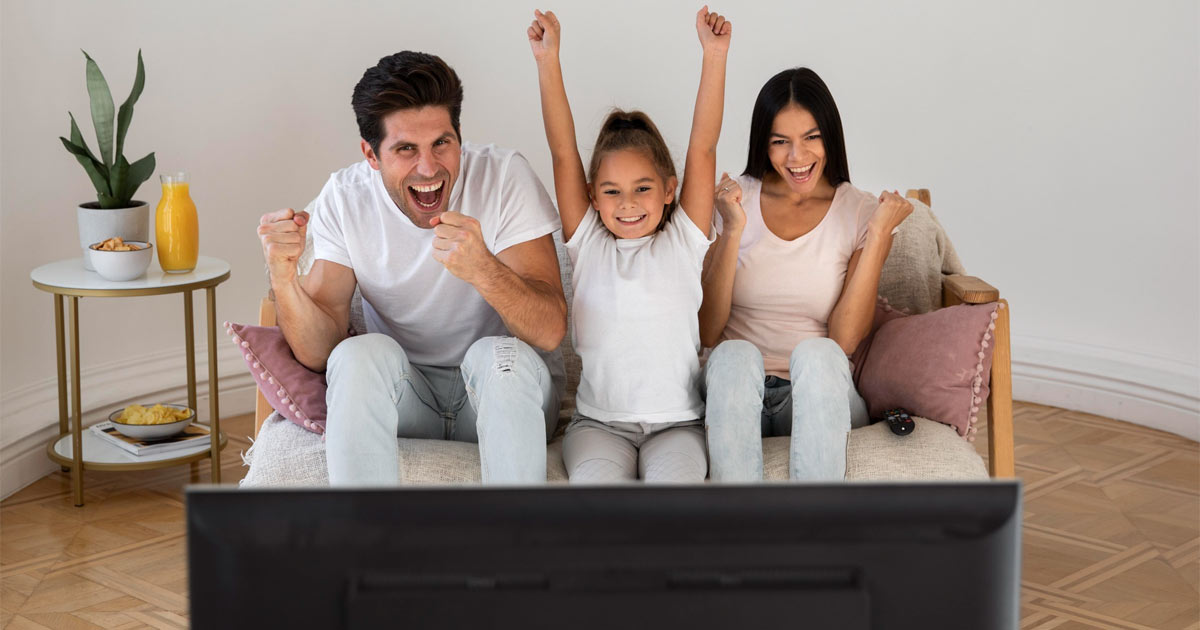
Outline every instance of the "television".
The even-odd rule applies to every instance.
[[[529,629],[656,628],[801,628],[850,630],[1017,629],[1020,566],[1021,486],[1016,480],[962,483],[866,483],[660,486],[427,487],[274,490],[190,487],[186,496],[191,622],[196,629],[261,628],[512,628]]]

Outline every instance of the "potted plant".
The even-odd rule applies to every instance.
[[[132,199],[138,189],[155,171],[155,157],[153,152],[130,164],[124,155],[124,144],[135,104],[144,87],[144,70],[141,53],[139,49],[136,77],[130,94],[116,113],[114,130],[114,104],[108,84],[95,61],[85,52],[87,89],[89,94],[91,115],[97,140],[98,155],[93,153],[85,142],[72,113],[70,113],[70,139],[59,137],[65,148],[74,155],[87,174],[96,190],[97,200],[80,204],[77,211],[80,244],[84,251],[84,267],[93,270],[89,255],[88,245],[116,236],[126,240],[149,241],[149,209],[147,203]]]

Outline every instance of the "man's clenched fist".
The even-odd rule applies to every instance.
[[[443,264],[454,275],[474,285],[496,260],[485,244],[478,220],[457,212],[447,211],[431,220],[435,236],[433,242],[433,258]]]
[[[258,230],[264,253],[264,257],[272,280],[289,280],[295,276],[297,263],[305,248],[306,238],[306,228],[309,218],[308,212],[297,212],[291,208],[286,208],[262,216]]]

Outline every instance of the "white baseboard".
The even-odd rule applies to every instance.
[[[1015,399],[1091,413],[1177,434],[1200,442],[1200,366],[1108,348],[1059,342],[1041,338],[1013,335],[1012,343],[1013,395]]]
[[[58,466],[50,461],[45,452],[46,444],[58,434],[58,397],[57,380],[52,377],[8,393],[0,399],[0,421],[3,425],[0,441],[0,499],[5,498],[54,470]],[[127,404],[153,402],[187,403],[185,360],[181,349],[88,368],[81,375],[83,393],[81,397],[83,422],[85,426],[105,419],[110,412]],[[218,348],[218,383],[220,394],[220,417],[227,417],[254,411],[256,386],[236,348],[222,343]],[[205,421],[209,414],[207,355],[196,356],[198,418]]]

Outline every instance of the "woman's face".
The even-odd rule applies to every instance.
[[[663,215],[664,207],[675,198],[675,178],[663,181],[650,158],[641,151],[628,149],[609,152],[603,156],[591,187],[592,204],[605,226],[618,238],[638,238],[652,234],[657,228]]]
[[[809,111],[794,103],[790,103],[776,115],[768,142],[768,156],[775,173],[797,194],[810,195],[823,179],[826,160],[825,149],[820,130],[813,116]]]

